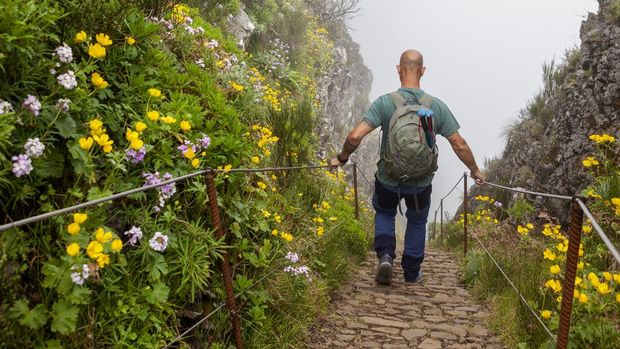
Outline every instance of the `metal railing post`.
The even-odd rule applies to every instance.
[[[437,239],[436,230],[436,224],[437,212],[439,211],[435,210],[434,216],[433,227],[433,238],[436,239]]]
[[[358,183],[357,172],[358,168],[357,163],[353,162],[353,178],[354,192],[355,212],[355,218],[359,220],[359,211],[358,190]]]
[[[443,209],[443,199],[441,199],[440,204],[440,235],[443,239],[444,236],[443,227],[443,214],[444,216]]]
[[[223,252],[222,270],[226,295],[226,303],[231,315],[234,335],[235,337],[236,349],[243,349],[243,342],[240,325],[240,318],[237,307],[236,300],[234,293],[233,286],[232,272],[227,250]],[[216,230],[216,237],[220,239],[225,236],[224,228],[222,226],[220,214],[218,206],[216,188],[214,182],[214,173],[211,169],[206,175],[207,189],[209,204],[214,226]]]
[[[570,225],[569,232],[569,244],[566,256],[566,260],[561,307],[560,314],[559,325],[556,348],[563,349],[567,348],[570,329],[570,321],[572,309],[573,298],[579,253],[582,227],[583,221],[583,211],[574,198],[571,205]]]
[[[467,185],[468,180],[467,173],[464,173],[463,178],[464,176],[464,195],[463,204],[464,226],[463,230],[464,236],[464,255],[467,255],[468,231],[467,232],[468,225],[468,216],[467,218],[468,210],[468,183]]]

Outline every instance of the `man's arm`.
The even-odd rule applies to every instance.
[[[343,147],[341,151],[337,156],[330,160],[330,164],[335,166],[342,165],[348,161],[349,157],[357,148],[360,144],[362,140],[365,136],[376,128],[376,127],[366,120],[362,120],[362,121],[358,123],[354,129],[350,132],[345,141]]]
[[[486,177],[480,170],[476,162],[473,154],[470,148],[464,138],[457,132],[448,137],[447,138],[453,149],[455,153],[459,158],[471,171],[471,176],[477,181],[475,182],[479,184],[485,181]]]

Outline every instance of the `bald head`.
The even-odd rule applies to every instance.
[[[418,50],[411,49],[402,53],[400,59],[400,63],[401,67],[408,68],[414,68],[419,67],[419,68],[423,67],[423,56]]]
[[[423,59],[423,55],[419,51],[412,49],[404,51],[401,55],[399,64],[397,68],[399,76],[403,86],[419,86],[419,81],[423,74],[424,76],[425,69]]]

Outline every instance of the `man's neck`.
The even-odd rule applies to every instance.
[[[420,89],[420,82],[419,80],[415,81],[415,80],[413,81],[406,81],[401,83],[401,88],[413,88]]]

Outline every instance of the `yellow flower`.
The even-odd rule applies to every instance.
[[[92,130],[98,130],[102,128],[103,124],[104,123],[100,120],[98,119],[94,119],[90,121],[89,122],[89,128]],[[93,73],[93,74],[97,74],[98,75],[97,73]]]
[[[577,286],[581,284],[582,282],[582,278],[581,278],[577,276],[575,279],[575,286]]]
[[[267,186],[264,182],[260,181],[259,182],[258,180],[257,185],[261,190],[265,190],[267,187]]]
[[[113,238],[112,233],[110,232],[105,232],[103,228],[102,229],[101,227],[97,229],[95,233],[95,238],[98,242],[102,243],[106,243],[112,240]]]
[[[561,272],[561,268],[558,265],[554,265],[550,267],[549,270],[551,274],[555,274],[556,275],[560,273]]]
[[[106,153],[110,153],[112,150],[113,149],[111,145],[106,145],[102,147],[103,152]]]
[[[88,49],[88,53],[91,57],[96,58],[102,58],[106,56],[106,49],[98,43],[89,45]]]
[[[293,236],[290,234],[285,232],[281,232],[280,235],[285,241],[290,242],[293,240]]]
[[[527,227],[524,227],[520,225],[518,225],[517,228],[518,233],[522,235],[524,235],[528,234],[529,230]]]
[[[560,252],[566,252],[568,248],[568,245],[564,243],[560,243],[556,245],[557,250]]]
[[[548,280],[545,284],[546,287],[551,289],[556,293],[558,293],[562,290],[562,286],[560,281],[559,280],[551,279],[552,280]]]
[[[185,120],[182,120],[179,125],[182,131],[186,132],[191,130],[191,126],[189,122]]]
[[[102,46],[109,46],[113,43],[109,36],[103,33],[100,33],[95,36],[96,41]]]
[[[266,210],[262,210],[262,213],[265,218],[267,218],[271,216],[271,213],[270,212]]]
[[[129,36],[130,37],[127,37],[126,41],[129,46],[130,44],[130,46],[135,44],[136,42],[136,41],[133,37]]]
[[[527,222],[526,227],[531,230],[531,229],[535,229],[534,228],[533,224],[529,223],[528,224]]]
[[[147,91],[150,96],[156,98],[158,98],[162,96],[162,95],[160,90],[155,88],[149,88]]]
[[[103,245],[97,241],[92,240],[88,245],[86,251],[87,255],[92,259],[96,259],[102,254],[103,250]]]
[[[107,134],[103,134],[100,136],[96,136],[98,135],[93,136],[94,141],[98,143],[97,144],[103,147],[106,146],[110,146],[113,144],[113,140],[110,140],[108,135]]]
[[[160,120],[166,124],[169,124],[176,123],[177,120],[175,118],[168,116],[164,116],[166,117],[161,117]]]
[[[69,256],[74,257],[78,255],[80,250],[80,248],[79,244],[75,243],[71,243],[66,247],[66,251]]]
[[[141,149],[143,147],[144,143],[141,139],[137,138],[133,139],[132,138],[130,145],[132,149],[137,150]]]
[[[109,255],[105,254],[100,254],[97,258],[97,263],[99,267],[100,268],[102,269],[103,268],[110,263],[110,259]]]
[[[139,132],[143,132],[146,128],[147,130],[147,125],[144,123],[140,121],[135,123],[135,129]]]
[[[620,206],[620,198],[612,198],[611,200],[612,204],[616,206]]]
[[[195,153],[192,149],[193,148],[188,148],[183,154],[185,158],[190,159],[191,159],[195,158],[196,154]]]
[[[74,39],[76,43],[80,43],[88,40],[88,36],[85,31],[80,31],[75,35],[75,39]]]
[[[606,295],[610,293],[611,291],[607,283],[599,283],[596,287],[599,293],[603,295]]]
[[[338,220],[336,219],[338,218],[333,216],[329,218],[330,222],[331,220],[332,222]]]
[[[108,86],[108,82],[104,79],[103,78],[99,73],[95,72],[91,74],[91,81],[93,85],[97,88],[102,89],[106,88]]]
[[[296,195],[299,197],[303,197],[304,194],[301,192]]]
[[[596,134],[594,134],[589,136],[589,139],[593,141],[597,144],[599,144],[610,143],[610,144],[615,142],[615,137],[605,134],[600,135]]]
[[[260,158],[257,156],[253,156],[251,159],[252,162],[254,163],[258,163],[260,162]]]
[[[240,92],[244,90],[244,86],[239,84],[238,83],[229,81],[229,83],[234,91]]]
[[[599,161],[595,158],[591,156],[583,160],[582,163],[584,167],[588,168],[599,165]]]
[[[318,227],[317,230],[317,234],[320,238],[323,234],[324,236],[324,227],[320,226],[322,227]]]
[[[81,137],[79,140],[79,144],[81,149],[88,150],[92,147],[93,143],[94,142],[92,137],[84,138],[86,137]]]
[[[547,248],[543,251],[544,259],[547,259],[551,261],[555,260],[557,257],[555,253]]]
[[[79,224],[74,222],[68,225],[67,230],[70,235],[74,235],[80,232],[81,229]]]
[[[603,278],[604,277],[606,281],[610,282],[613,278],[612,274],[608,272],[604,272],[603,274]]]
[[[158,111],[148,111],[147,113],[147,117],[152,121],[157,121],[160,117],[160,115]]]
[[[114,239],[111,244],[111,248],[113,252],[120,252],[123,246],[123,244],[121,240],[119,239]]]
[[[229,165],[225,165],[223,169],[224,171],[224,173],[230,172],[232,168],[232,165],[228,164]]]
[[[620,284],[620,272],[619,274],[615,274],[613,275],[613,279],[615,283]]]
[[[583,261],[579,261],[581,262],[578,262],[577,266],[578,270],[582,270],[584,268],[584,264]]]
[[[273,236],[277,236],[279,235],[279,231],[277,229],[273,229],[271,233]]]
[[[80,224],[84,223],[88,218],[88,214],[82,213],[74,213],[73,215],[73,219],[75,223]]]
[[[274,215],[274,219],[277,223],[281,223],[282,221],[281,216],[277,214]]]
[[[573,298],[574,298],[578,299],[581,293],[576,289],[574,289]]]
[[[195,158],[191,161],[191,165],[195,168],[197,168],[198,167],[200,163],[200,159],[196,158]]]
[[[588,234],[592,231],[592,226],[588,225],[583,225],[582,228],[583,233]]]
[[[329,202],[323,201],[321,205],[323,209],[325,209],[326,210],[331,208],[330,204],[328,203]]]
[[[588,301],[588,296],[586,294],[582,293],[581,293],[578,299],[579,301],[579,303],[586,304]]]
[[[541,312],[541,316],[545,319],[549,319],[551,317],[552,313],[552,312],[548,310],[544,310]]]

